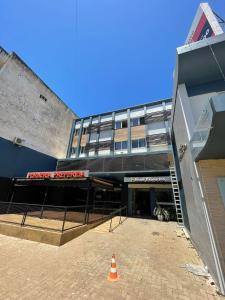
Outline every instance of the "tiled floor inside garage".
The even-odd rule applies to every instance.
[[[196,300],[225,299],[215,294],[215,288],[208,284],[206,279],[199,277],[187,272],[182,266],[187,263],[202,264],[196,252],[185,238],[178,237],[176,233],[178,229],[175,222],[164,223],[152,220],[136,219],[129,218],[112,233],[107,232],[106,225],[103,224],[62,246],[58,247],[0,235],[0,255],[1,259],[0,270],[0,299],[99,299],[113,300],[124,299],[150,299],[154,300],[161,299],[191,299]],[[112,283],[107,280],[107,276],[110,269],[111,257],[114,252],[116,256],[117,270],[120,276],[119,281]]]

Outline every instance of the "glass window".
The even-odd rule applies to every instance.
[[[127,149],[127,141],[122,141],[122,147],[120,148],[124,149]]]
[[[74,135],[77,136],[79,133],[79,129],[75,129],[75,131]]]
[[[118,150],[127,149],[127,141],[124,141],[120,142],[115,142],[115,150]]]
[[[115,129],[119,129],[123,127],[120,126],[122,126],[121,121],[116,121],[115,124]]]
[[[115,150],[120,150],[121,148],[121,143],[119,142],[115,142]]]
[[[83,145],[80,149],[80,153],[82,154],[85,153],[85,147]]]
[[[76,147],[72,147],[71,152],[71,154],[76,154],[76,150],[77,148]]]
[[[84,136],[87,132],[87,128],[85,127],[84,127],[82,133]]]
[[[127,120],[123,120],[122,123],[122,128],[127,128]]]
[[[124,121],[116,121],[115,124],[115,129],[127,128],[127,120],[122,120]]]
[[[139,139],[139,148],[147,146],[146,145],[146,143],[145,139]]]
[[[146,140],[144,139],[138,139],[136,140],[132,140],[132,148],[142,148],[146,146]]]
[[[146,118],[142,117],[140,119],[140,125],[144,125],[145,123],[145,119]]]
[[[134,127],[132,126],[136,126],[140,125],[140,118],[135,118],[131,119],[131,126]]]
[[[132,148],[138,148],[138,140],[132,140]]]

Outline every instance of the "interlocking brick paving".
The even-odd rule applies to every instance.
[[[177,227],[175,222],[163,223],[157,221],[129,218],[112,233],[102,230],[99,226],[99,232],[94,229],[60,247],[33,242],[0,235],[0,255],[1,259],[0,270],[0,299],[96,299],[105,299],[110,300],[127,299],[167,299],[200,300],[225,299],[215,294],[214,288],[206,283],[206,279],[199,277],[187,272],[182,266],[186,263],[202,264],[196,252],[185,238],[177,237],[176,231]],[[116,256],[117,268],[121,280],[112,283],[106,280],[110,269],[111,257],[114,252]],[[105,224],[100,225],[104,228]]]

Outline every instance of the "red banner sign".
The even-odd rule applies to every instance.
[[[89,173],[88,171],[58,171],[54,172],[28,172],[26,178],[33,179],[47,179],[56,178],[60,179],[67,178],[81,178],[88,177]]]

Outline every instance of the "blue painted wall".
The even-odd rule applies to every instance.
[[[52,157],[31,149],[26,147],[19,147],[6,139],[0,138],[0,177],[22,177],[26,176],[27,172],[32,171],[55,171],[56,167],[57,160]]]

